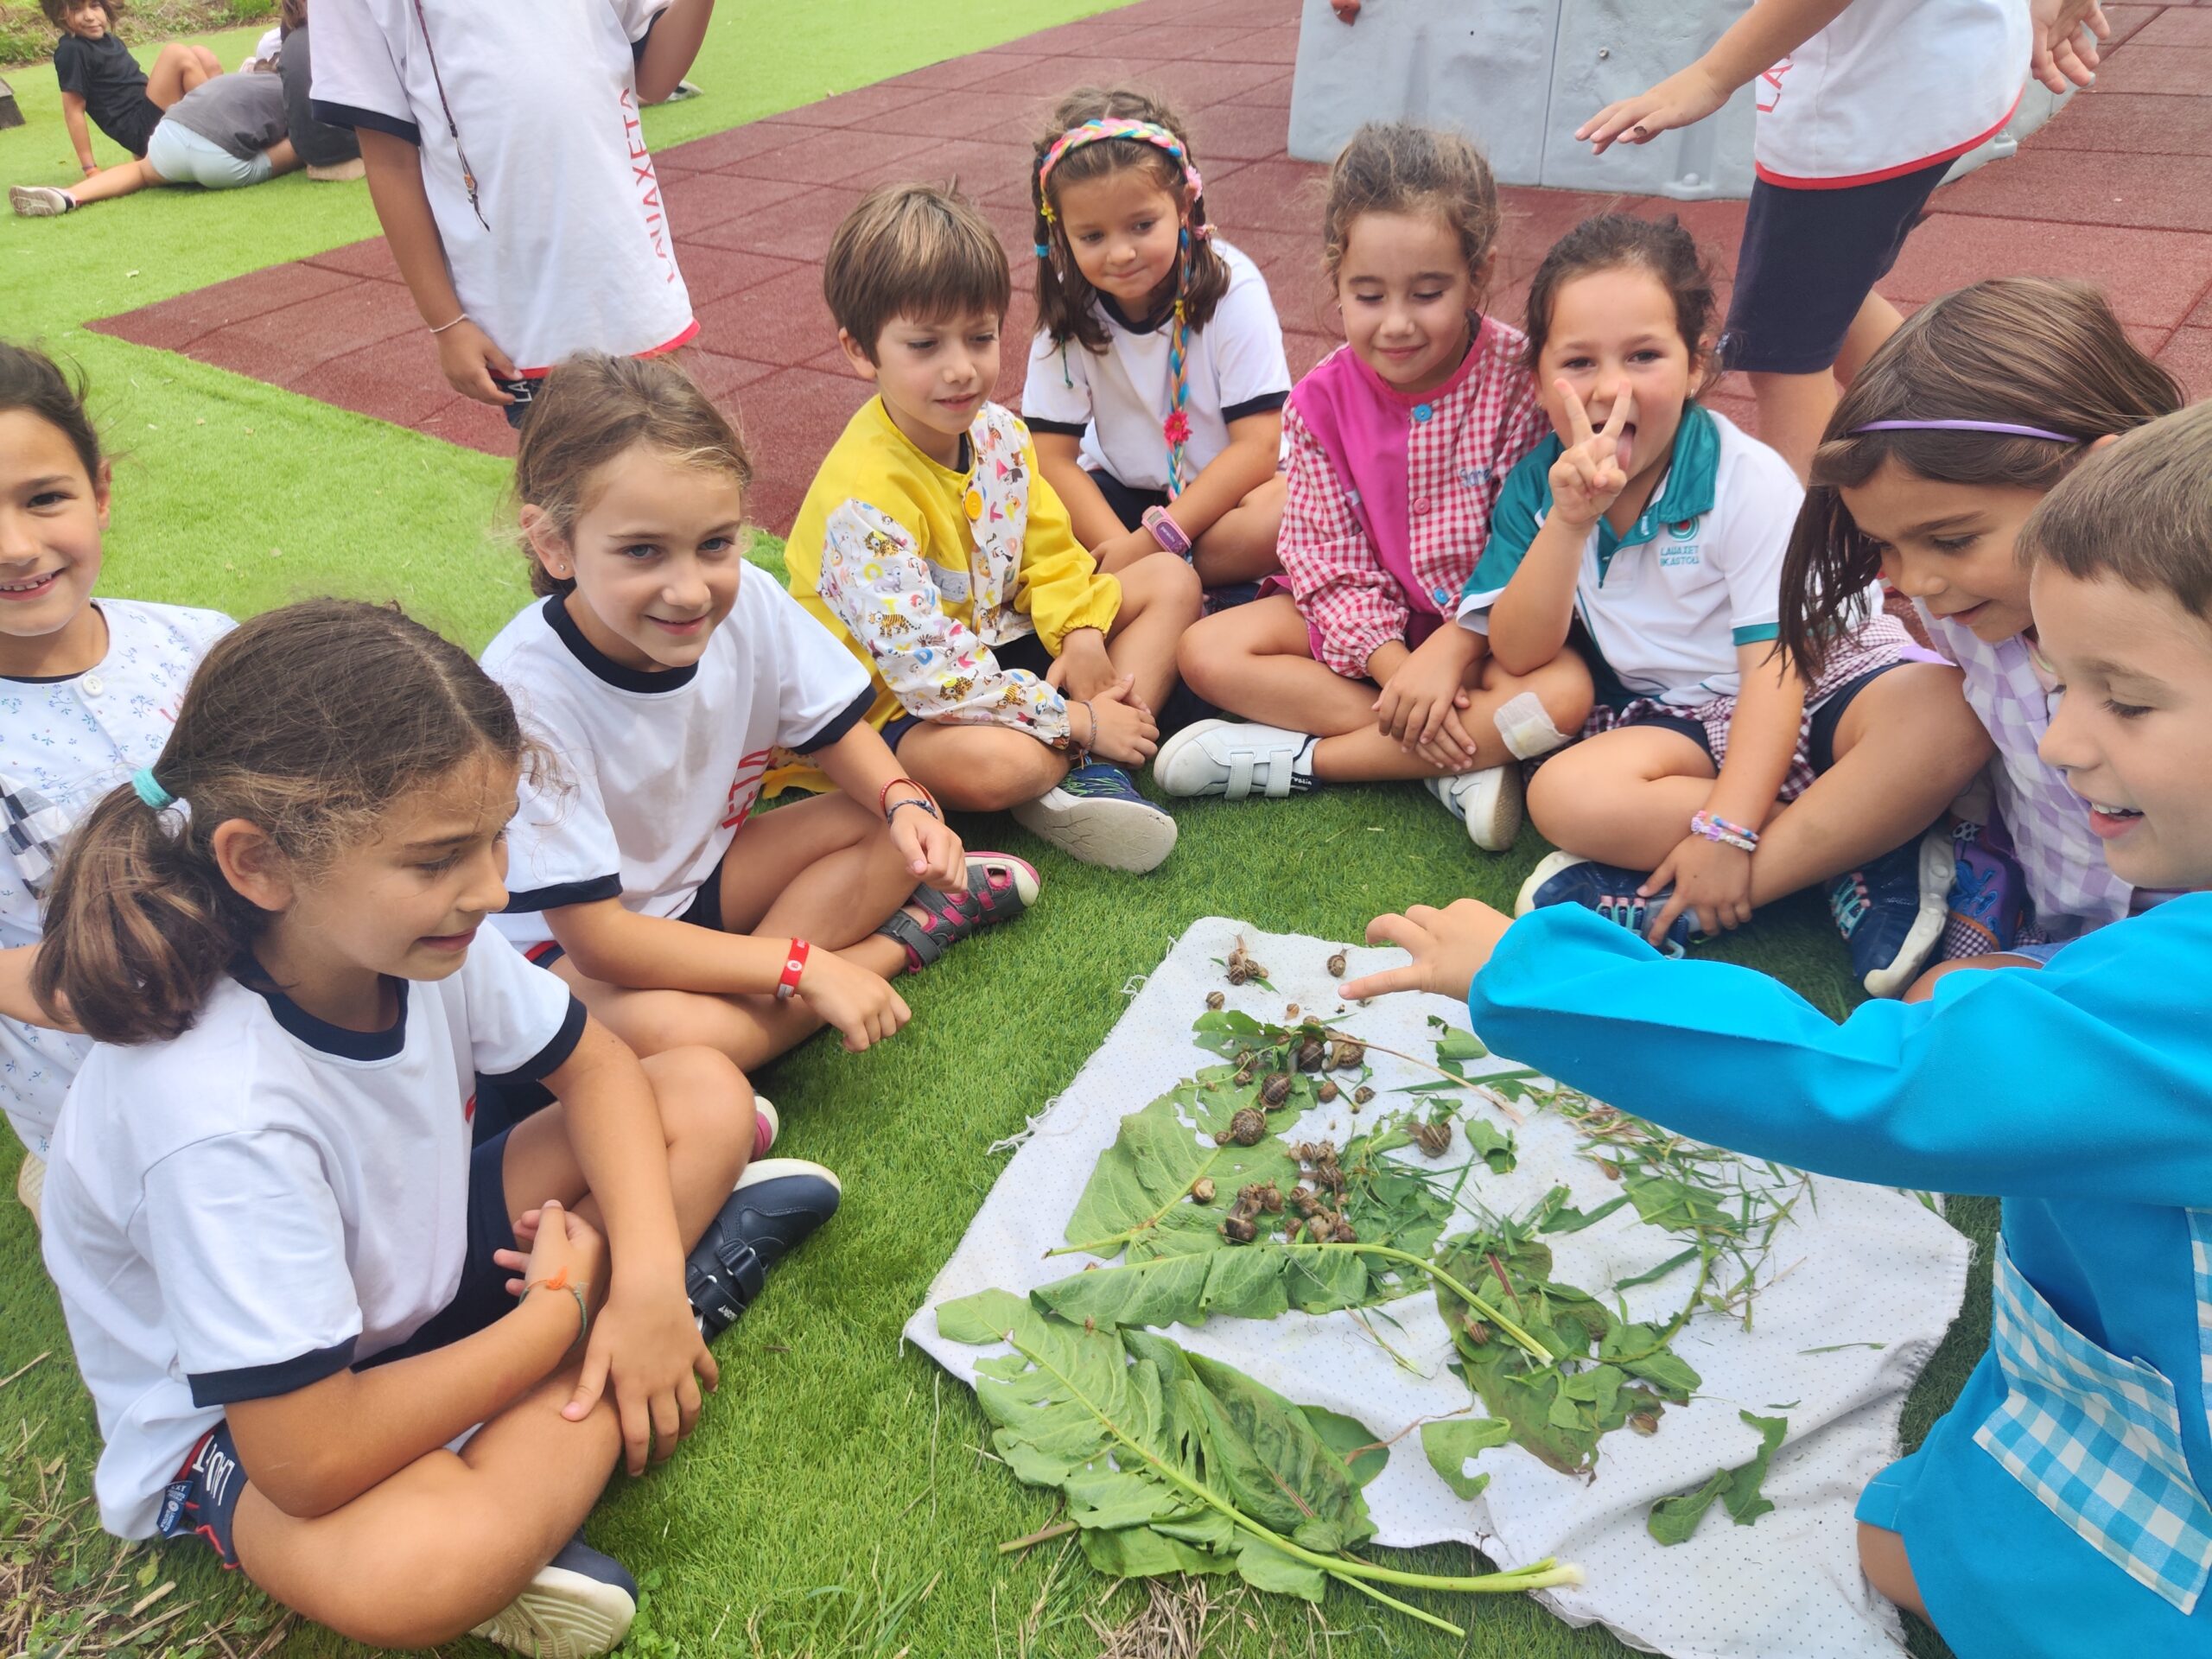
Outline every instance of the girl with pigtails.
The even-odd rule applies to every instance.
[[[1131,90],[1081,87],[1062,98],[1034,144],[1038,315],[1022,405],[1045,477],[1067,505],[1077,537],[1109,574],[1161,549],[1190,558],[1209,589],[1249,583],[1278,571],[1274,546],[1283,495],[1277,473],[1282,410],[1292,386],[1279,323],[1264,278],[1249,258],[1215,234],[1206,218],[1201,178],[1184,124],[1163,103]]]

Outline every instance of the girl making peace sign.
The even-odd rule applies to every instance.
[[[1531,286],[1527,348],[1555,432],[1516,467],[1503,488],[1486,550],[1459,607],[1462,624],[1486,634],[1500,670],[1525,677],[1572,647],[1590,666],[1598,698],[1580,743],[1546,760],[1528,789],[1529,818],[1556,847],[1522,888],[1517,909],[1577,902],[1671,948],[1743,925],[1758,906],[1815,883],[1833,883],[1831,902],[1861,982],[1878,996],[1901,993],[1939,939],[1953,861],[1948,836],[1926,832],[1991,752],[1951,667],[1904,658],[1910,639],[1870,587],[1811,683],[1777,646],[1779,575],[1803,492],[1782,458],[1695,401],[1710,372],[1706,336],[1713,296],[1690,238],[1675,222],[1608,214],[1585,223],[1549,251]]]

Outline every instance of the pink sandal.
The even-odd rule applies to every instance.
[[[899,910],[875,931],[899,943],[907,953],[909,971],[917,971],[940,958],[947,949],[983,926],[1008,922],[1024,912],[1037,898],[1041,885],[1035,868],[1021,859],[997,852],[976,852],[967,855],[968,887],[964,893],[947,894],[926,884],[916,887],[910,901],[926,913],[920,922]]]

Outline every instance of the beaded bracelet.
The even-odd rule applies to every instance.
[[[1760,840],[1758,830],[1719,817],[1702,809],[1692,814],[1689,825],[1692,834],[1748,854],[1755,852]]]

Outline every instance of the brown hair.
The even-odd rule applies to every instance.
[[[2170,594],[2193,616],[2212,621],[2212,403],[2202,403],[2150,422],[2083,462],[2045,496],[2023,527],[2018,547],[2024,562],[2046,561],[2078,581],[2111,577],[2145,593]]]
[[[670,358],[629,358],[587,352],[564,359],[546,376],[521,429],[512,490],[515,505],[534,506],[544,514],[552,532],[565,540],[596,495],[594,483],[600,469],[636,445],[644,444],[677,463],[727,474],[746,490],[753,479],[751,461],[738,429],[681,366]],[[575,588],[574,578],[554,578],[533,552],[531,556],[531,588],[540,596],[563,595]]]
[[[1064,133],[1090,120],[1123,118],[1147,122],[1167,130],[1181,144],[1192,168],[1198,166],[1186,126],[1164,101],[1132,89],[1084,86],[1063,95],[1033,142],[1031,186],[1037,248],[1035,288],[1039,322],[1057,347],[1073,340],[1096,355],[1109,350],[1109,334],[1098,313],[1096,291],[1082,275],[1059,219],[1059,192],[1066,186],[1099,180],[1125,170],[1141,170],[1181,206],[1188,251],[1177,278],[1189,328],[1199,331],[1208,325],[1230,281],[1227,263],[1211,241],[1203,194],[1185,202],[1183,164],[1155,143],[1132,139],[1100,141],[1068,150],[1046,179],[1042,169],[1046,155]]]
[[[1337,284],[1351,226],[1366,213],[1434,214],[1444,219],[1457,240],[1470,275],[1480,287],[1485,283],[1503,218],[1494,175],[1478,149],[1460,134],[1406,123],[1363,124],[1337,157],[1328,175],[1323,213],[1324,274],[1332,289]]]
[[[1863,485],[1891,461],[1923,479],[1946,483],[2050,491],[2079,463],[2095,438],[2129,431],[2183,406],[2184,394],[2173,377],[2135,346],[2098,289],[2084,283],[2005,277],[1977,283],[1944,296],[1919,311],[1877,351],[1844,393],[1812,461],[1809,488],[1793,531],[1781,579],[1779,643],[1801,671],[1817,677],[1831,645],[1847,630],[1859,597],[1880,573],[1879,553],[1852,521],[1840,491]],[[2073,444],[1969,430],[1857,431],[1872,422],[1904,419],[1993,421],[2058,431],[2078,440]]]
[[[1677,330],[1688,349],[1694,368],[1702,362],[1705,372],[1691,393],[1697,397],[1717,378],[1718,369],[1707,347],[1707,335],[1717,305],[1713,280],[1691,235],[1673,213],[1655,220],[1612,212],[1587,219],[1557,241],[1547,253],[1532,280],[1527,308],[1525,365],[1534,372],[1547,340],[1559,291],[1568,281],[1604,270],[1643,269],[1668,291],[1674,304]]]
[[[53,27],[67,31],[66,15],[72,11],[84,9],[88,4],[98,4],[105,13],[111,25],[128,12],[125,0],[41,0],[41,9]]]
[[[310,874],[344,849],[370,838],[394,800],[480,755],[519,766],[526,745],[508,696],[466,652],[393,608],[323,598],[269,612],[243,624],[213,645],[193,677],[152,775],[182,810],[152,810],[127,782],[103,798],[73,832],[48,904],[46,934],[33,969],[33,990],[43,1007],[57,1008],[57,993],[82,1029],[98,1040],[127,1045],[175,1038],[191,1027],[219,974],[252,943],[270,918],[229,886],[213,852],[212,836],[223,822],[240,818],[261,828],[287,860]]]
[[[0,341],[0,413],[22,410],[57,428],[68,440],[93,485],[101,483],[103,459],[100,442],[86,406],[86,389],[81,372],[72,378],[53,359],[35,348]]]
[[[939,322],[972,313],[987,313],[1002,320],[1011,301],[1011,278],[1005,251],[993,229],[967,199],[950,188],[911,183],[882,185],[869,192],[837,227],[824,260],[823,294],[836,322],[874,363],[881,330],[900,315],[924,322]]]

